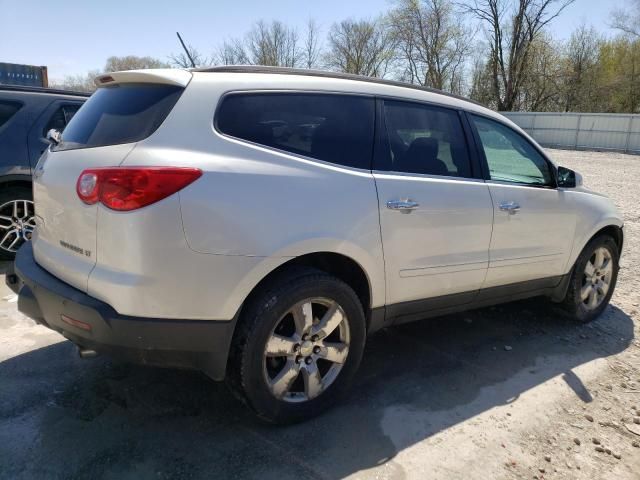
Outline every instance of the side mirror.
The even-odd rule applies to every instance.
[[[61,132],[55,129],[51,129],[47,132],[46,137],[47,141],[48,140],[50,144],[54,145],[58,145],[61,141]]]
[[[558,186],[564,188],[574,188],[582,186],[583,182],[582,176],[578,173],[570,169],[560,166],[557,170],[557,176]]]

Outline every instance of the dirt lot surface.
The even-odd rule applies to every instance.
[[[301,425],[281,429],[260,424],[230,396],[224,385],[211,382],[198,373],[145,368],[118,363],[104,358],[80,361],[72,344],[19,314],[0,274],[0,478],[100,478],[129,479],[269,478],[492,479],[530,478],[640,479],[640,423],[640,375],[639,308],[640,296],[640,156],[552,150],[551,154],[560,164],[582,171],[587,186],[611,195],[625,216],[626,243],[618,287],[606,314],[590,325],[578,326],[564,320],[544,302],[532,300],[411,324],[381,332],[370,339],[359,378],[349,398],[328,414]]]

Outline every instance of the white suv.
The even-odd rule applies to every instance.
[[[259,416],[273,422],[297,421],[326,409],[352,381],[360,363],[367,335],[389,325],[527,297],[547,295],[579,321],[589,321],[603,312],[614,290],[623,240],[622,219],[608,199],[582,187],[579,174],[553,164],[540,147],[518,127],[500,115],[465,99],[405,84],[330,73],[254,67],[222,67],[205,70],[152,70],[111,73],[95,80],[99,88],[71,120],[61,139],[51,134],[52,146],[41,158],[35,172],[36,234],[17,254],[16,272],[20,280],[19,310],[78,344],[83,357],[102,351],[145,364],[197,368],[217,380],[224,379]]]

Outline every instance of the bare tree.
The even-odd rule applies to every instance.
[[[409,82],[462,94],[465,62],[472,49],[473,32],[464,23],[452,0],[396,0],[394,9],[389,14],[390,28],[398,46],[399,53],[405,72],[404,76]]]
[[[155,58],[146,56],[144,57],[130,55],[128,56],[112,56],[107,59],[104,69],[105,72],[109,72],[140,69],[163,68],[169,67],[168,64]]]
[[[173,53],[169,55],[169,62],[172,66],[182,68],[193,68],[189,55],[197,67],[201,67],[210,65],[211,61],[199,51],[191,45],[187,45],[187,49],[189,56],[183,50],[178,53]]]
[[[316,67],[321,53],[320,40],[320,27],[315,19],[310,18],[306,24],[306,35],[304,43],[304,58],[303,58],[305,67],[309,69]]]
[[[636,38],[636,39],[640,38],[640,0],[628,0],[629,8],[627,9],[621,8],[615,9],[612,13],[612,21],[611,25],[612,27],[621,31],[626,34]]]
[[[287,26],[283,23],[279,21],[274,21],[269,24],[261,20],[256,23],[249,32],[246,37],[246,50],[249,62],[256,65],[291,67],[296,67],[300,62],[302,55],[298,45],[298,34],[296,30]]]
[[[219,46],[217,50],[213,55],[214,63],[221,65],[245,65],[250,63],[245,47],[241,39],[232,39],[223,42],[223,44]]]
[[[484,24],[489,40],[489,56],[488,63],[491,69],[493,95],[498,110],[513,110],[519,97],[523,83],[528,74],[527,69],[533,42],[544,28],[575,0],[472,0],[463,8]]]
[[[394,57],[394,50],[395,44],[392,36],[381,19],[373,20],[363,20],[357,21],[349,19],[338,23],[334,23],[328,34],[328,50],[325,56],[326,65],[330,68],[343,72],[376,77],[384,77],[388,68]]]
[[[82,92],[95,92],[96,86],[93,79],[103,73],[99,70],[92,70],[83,75],[66,75],[63,79],[58,81],[54,80],[50,81],[49,86],[52,88]]]

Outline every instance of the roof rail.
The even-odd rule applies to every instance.
[[[433,93],[453,98],[478,105],[486,108],[486,106],[478,102],[456,94],[450,93],[437,89],[404,82],[352,74],[320,70],[252,65],[231,65],[229,66],[220,66],[214,67],[189,69],[190,71],[199,72],[243,73],[253,73],[295,75],[352,80],[363,82],[394,86]]]
[[[78,96],[89,97],[92,93],[51,88],[30,86],[14,85],[4,84],[0,83],[0,90],[11,91],[28,92],[48,94],[66,95],[73,96]]]

